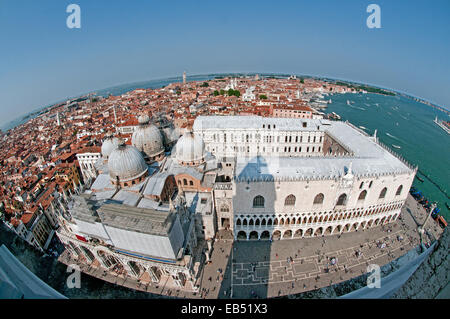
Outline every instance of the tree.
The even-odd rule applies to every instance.
[[[228,96],[234,96],[239,97],[240,95],[240,91],[238,90],[229,89],[227,92]]]
[[[216,96],[220,95],[219,91],[215,90],[213,93],[215,97]]]
[[[258,97],[261,99],[267,99],[267,96],[263,94],[262,94]]]
[[[304,84],[304,79],[302,79],[304,78],[300,79],[300,83]]]
[[[209,84],[207,82],[203,82],[203,84],[199,87],[209,87]]]

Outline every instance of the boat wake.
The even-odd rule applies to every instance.
[[[361,107],[357,107],[349,104],[348,106],[355,109],[364,110],[364,111],[367,110]]]
[[[394,139],[399,140],[400,140],[400,139],[394,136],[389,133],[385,133],[386,135]]]

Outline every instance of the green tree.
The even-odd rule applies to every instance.
[[[214,96],[218,96],[220,94],[219,91],[216,90],[213,92]]]
[[[203,87],[209,87],[209,84],[206,82],[202,82],[204,83],[200,86]]]
[[[262,94],[258,97],[261,99],[267,99],[267,96],[263,94]]]

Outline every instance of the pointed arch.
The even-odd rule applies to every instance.
[[[323,204],[324,198],[324,194],[322,193],[320,193],[316,195],[313,202],[314,205],[318,205]]]
[[[295,206],[296,198],[293,194],[288,195],[285,199],[285,204],[283,205],[288,206]]]

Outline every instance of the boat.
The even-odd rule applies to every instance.
[[[347,105],[350,105],[350,101],[348,99],[347,101]]]
[[[421,177],[420,178],[417,174],[416,177],[420,182],[424,182],[424,181]]]
[[[450,134],[450,124],[449,122],[441,121],[438,120],[437,115],[434,121],[434,123],[435,123],[445,131],[449,134]]]
[[[360,126],[358,127],[364,130],[368,129],[367,128],[363,126]]]
[[[449,209],[450,211],[450,207],[448,203],[446,201],[445,205],[446,204],[447,209]]]
[[[329,114],[328,113],[328,118],[339,120],[342,118],[337,114],[338,113],[333,112]]]
[[[328,101],[328,104],[331,104],[332,102],[332,100],[330,98]]]
[[[443,228],[447,227],[447,223],[442,215],[439,215],[438,219],[437,220],[437,221],[440,227],[441,226]]]
[[[392,144],[392,148],[393,147],[397,149],[401,149],[401,146],[396,145]]]

